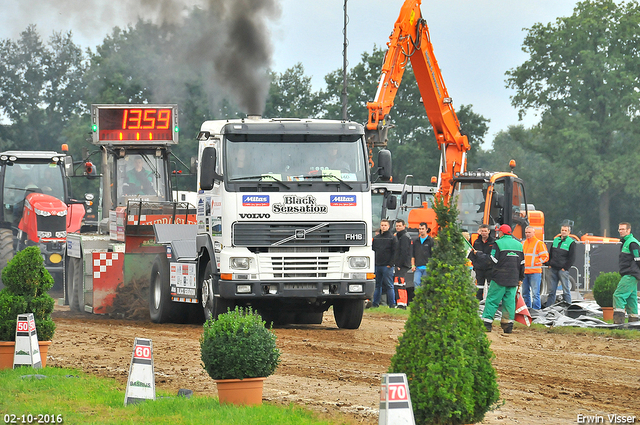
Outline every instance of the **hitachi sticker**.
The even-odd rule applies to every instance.
[[[269,195],[242,195],[242,206],[269,206],[270,204]]]
[[[330,198],[330,205],[333,206],[355,206],[357,205],[356,196],[354,195],[331,195]]]

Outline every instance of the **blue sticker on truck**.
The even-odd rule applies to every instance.
[[[245,206],[262,206],[262,207],[270,205],[269,195],[242,195],[242,205]]]
[[[330,198],[330,205],[333,206],[355,206],[357,205],[356,196],[354,195],[331,195]]]

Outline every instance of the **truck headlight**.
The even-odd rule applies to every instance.
[[[367,257],[356,256],[354,257],[349,257],[349,264],[350,268],[355,269],[361,269],[368,268],[369,266],[369,258]]]
[[[251,285],[249,284],[241,284],[236,286],[236,292],[240,294],[242,293],[247,294],[251,293]]]
[[[353,293],[357,293],[364,292],[363,285],[361,284],[349,284],[348,287],[348,292]]]
[[[38,231],[37,234],[39,238],[50,238],[52,237],[52,233],[48,231]]]
[[[246,257],[234,257],[230,258],[230,268],[235,269],[241,270],[245,270],[249,269],[249,267],[250,259]]]

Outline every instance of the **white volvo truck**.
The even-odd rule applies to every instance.
[[[154,226],[156,242],[166,246],[166,255],[158,255],[152,269],[150,299],[151,319],[157,322],[176,320],[198,309],[205,319],[214,318],[236,305],[252,306],[271,322],[321,324],[323,313],[332,306],[338,327],[352,329],[360,327],[365,300],[371,298],[374,290],[374,254],[371,247],[371,188],[368,158],[362,125],[353,122],[300,119],[265,119],[250,117],[242,120],[206,121],[199,132],[197,226],[162,224]],[[378,158],[380,178],[388,180],[391,172],[389,151],[382,151]]]

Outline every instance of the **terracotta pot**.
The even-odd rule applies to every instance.
[[[601,309],[603,313],[603,320],[613,320],[613,307],[601,307]]]
[[[5,369],[9,369],[13,368],[14,355],[15,347],[15,341],[0,341],[0,370]],[[39,341],[39,347],[42,365],[42,367],[46,367],[46,363],[48,350],[52,343],[52,341]]]
[[[217,385],[219,399],[220,403],[228,403],[240,405],[258,405],[262,404],[262,398],[263,384],[266,377],[262,377],[258,378],[233,379],[217,380],[215,381]]]

